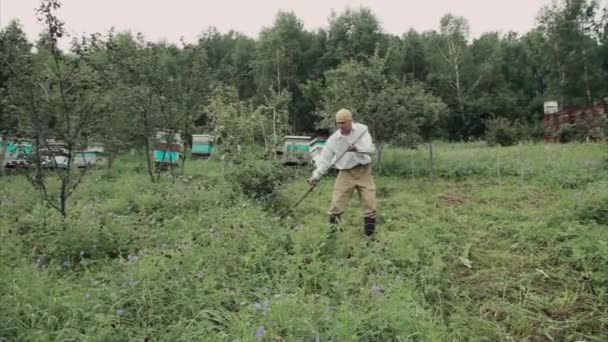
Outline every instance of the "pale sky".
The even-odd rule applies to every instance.
[[[142,32],[147,39],[153,41],[164,40],[177,43],[182,35],[187,42],[194,42],[201,33],[211,26],[215,26],[221,33],[232,29],[255,38],[263,27],[271,26],[278,10],[293,11],[308,30],[328,26],[328,19],[332,9],[339,13],[348,7],[355,9],[364,6],[370,8],[380,21],[385,32],[400,35],[412,28],[418,31],[438,29],[440,17],[449,12],[468,18],[473,38],[490,31],[526,33],[534,26],[536,16],[543,5],[548,4],[549,0],[357,0],[163,0],[63,0],[60,16],[70,34],[78,36],[95,32],[106,33],[113,25],[117,31],[129,30],[134,33]],[[35,20],[35,9],[39,4],[39,0],[0,0],[0,26],[4,27],[12,19],[20,19],[30,40],[36,39],[43,27]]]

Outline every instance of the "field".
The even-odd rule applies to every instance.
[[[608,341],[608,146],[599,144],[525,145],[495,149],[479,143],[437,145],[432,175],[428,166],[426,150],[386,150],[382,164],[375,167],[379,214],[377,240],[364,239],[356,196],[339,231],[330,231],[326,214],[334,178],[327,176],[300,206],[288,213],[283,210],[296,202],[307,189],[308,170],[290,170],[277,198],[271,203],[249,199],[235,186],[233,176],[242,165],[216,159],[189,161],[183,174],[173,182],[166,174],[160,184],[150,183],[142,159],[128,154],[120,157],[111,169],[94,170],[70,199],[70,215],[64,222],[57,213],[43,204],[24,176],[0,176],[0,341],[259,341]]]

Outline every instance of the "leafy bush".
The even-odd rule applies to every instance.
[[[575,125],[569,125],[561,127],[560,128],[556,133],[559,142],[564,143],[570,142],[573,141],[576,135],[576,129]]]
[[[519,122],[515,124],[516,133],[520,140],[526,140],[535,141],[542,140],[545,135],[545,127],[541,121],[535,121],[530,123]]]
[[[608,223],[608,205],[606,201],[602,203],[598,203],[590,204],[579,211],[579,217],[584,220],[589,220],[597,222],[598,224],[602,224],[607,225]]]
[[[580,142],[584,142],[593,137],[596,124],[594,122],[593,118],[588,115],[584,115],[575,122],[575,123],[563,126],[556,132],[554,137],[556,137],[560,143],[565,143],[577,141]],[[600,121],[598,129],[601,131],[606,129],[605,120]]]
[[[249,198],[257,200],[271,200],[275,198],[280,187],[287,179],[288,174],[282,166],[278,163],[273,161],[257,160],[247,160],[241,162],[235,163],[227,176],[228,179],[236,191],[240,191]]]
[[[489,120],[487,124],[486,139],[489,145],[493,146],[497,145],[506,146],[510,146],[515,144],[518,140],[518,133],[516,129],[512,123],[508,119],[504,118],[494,118]]]
[[[589,221],[597,222],[597,224],[608,225],[608,193],[606,192],[608,189],[608,184],[604,182],[594,183],[589,185],[589,190],[585,191],[585,197],[577,205],[577,213],[578,219],[584,222]]]
[[[45,206],[39,205],[21,219],[18,223],[16,233],[20,234],[30,258],[34,260],[38,266],[45,267],[52,263],[66,269],[74,269],[86,264],[90,261],[96,261],[108,258],[113,259],[123,255],[125,256],[139,249],[135,245],[136,237],[133,229],[138,223],[129,216],[107,216],[102,219],[93,214],[81,213],[79,218],[70,218],[64,221],[55,213]]]

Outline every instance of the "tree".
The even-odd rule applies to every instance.
[[[563,0],[544,7],[539,14],[538,18],[540,31],[546,43],[544,47],[548,57],[546,61],[552,66],[550,76],[549,91],[564,104],[575,105],[590,104],[597,98],[602,96],[606,86],[605,75],[601,68],[600,55],[598,44],[601,38],[601,30],[596,29],[597,23],[596,19],[599,8],[597,1],[581,0]]]
[[[178,132],[185,133],[186,139],[192,132],[195,122],[204,113],[210,81],[208,75],[206,55],[199,46],[184,45],[181,50],[176,45],[156,44],[145,41],[142,35],[138,35],[135,39],[129,34],[114,35],[111,31],[101,50],[105,55],[106,63],[99,65],[100,72],[104,75],[105,86],[112,90],[114,98],[129,112],[138,114],[129,120],[135,137],[144,147],[150,179],[154,182],[160,181],[160,168],[156,170],[155,178],[151,155],[151,144],[153,140],[154,130],[160,128],[169,132],[166,143],[170,146],[175,140]],[[183,146],[182,172],[184,166],[187,147],[186,142]],[[116,117],[117,123],[126,118]],[[170,163],[171,174],[173,177],[173,167]]]
[[[3,65],[10,65],[15,69],[20,70],[24,69],[19,65],[25,62],[27,58],[32,58],[30,51],[32,46],[28,41],[20,23],[18,21],[12,20],[0,33],[0,55]],[[9,67],[4,67],[0,69],[0,100],[0,128],[0,132],[7,131],[14,131],[24,127],[23,118],[20,118],[15,109],[7,99],[9,98],[8,88],[10,84],[19,83],[16,80]]]
[[[219,82],[236,87],[240,99],[248,99],[256,96],[256,84],[253,70],[257,47],[256,42],[252,39],[242,34],[232,31],[232,30],[225,34],[218,32],[216,28],[212,27],[200,35],[197,47],[204,54],[207,61],[208,69],[207,71],[212,81]]]
[[[117,103],[122,104],[127,111],[136,115],[127,115],[131,129],[131,140],[136,141],[139,146],[143,145],[146,158],[147,171],[151,181],[155,183],[154,170],[150,151],[154,127],[158,126],[161,119],[158,110],[158,98],[153,90],[154,77],[158,69],[158,57],[157,50],[152,50],[152,45],[145,42],[142,35],[138,34],[136,38],[132,37],[129,33],[116,35],[110,30],[107,40],[103,42],[108,62],[103,64],[99,65],[99,71],[103,76],[104,86],[112,91],[113,97]],[[112,125],[122,124],[124,117],[117,116],[117,122],[112,122]]]
[[[283,89],[280,93],[270,88],[270,95],[265,98],[265,102],[256,109],[256,114],[264,120],[261,123],[264,133],[263,133],[265,145],[268,149],[270,147],[274,157],[276,160],[276,152],[278,143],[283,135],[291,132],[291,127],[288,122],[289,115],[288,108],[291,101],[291,95],[287,90]],[[270,142],[268,142],[268,137],[270,137]]]
[[[108,76],[106,72],[111,62],[106,44],[101,38],[100,34],[93,34],[87,39],[88,43],[81,46],[82,53],[79,54],[84,64],[95,72],[97,76],[98,86],[102,92],[107,110],[103,114],[103,123],[89,134],[94,140],[103,144],[104,150],[107,154],[108,158],[108,168],[111,168],[116,157],[127,148],[139,146],[133,138],[133,133],[134,121],[129,106],[119,94],[124,94],[125,90],[116,84],[109,81]],[[129,41],[130,36],[124,35],[124,42]]]
[[[472,135],[471,126],[476,119],[468,117],[467,102],[472,92],[479,84],[481,78],[477,73],[474,65],[472,65],[468,48],[469,26],[468,21],[462,17],[447,14],[441,18],[439,32],[430,36],[429,55],[432,60],[433,70],[429,75],[427,79],[449,106],[451,112],[448,118],[450,139],[461,139]]]
[[[511,92],[505,79],[504,70],[506,62],[505,59],[505,45],[501,36],[497,33],[484,33],[479,38],[475,39],[468,49],[471,61],[469,67],[474,67],[474,71],[478,76],[478,83],[476,87],[470,91],[470,95],[467,99],[467,107],[468,124],[467,130],[471,136],[482,137],[486,129],[484,122],[489,117],[493,115],[508,117],[517,115],[520,109],[517,106],[517,100],[515,94]]]
[[[424,36],[412,29],[400,37],[393,37],[390,41],[389,45],[390,53],[388,54],[387,67],[390,73],[401,79],[408,79],[422,81],[426,79],[428,72],[427,42]]]
[[[209,91],[211,81],[207,74],[209,70],[206,57],[198,46],[184,45],[182,50],[178,55],[177,67],[172,71],[175,76],[169,78],[175,80],[174,84],[169,84],[170,97],[174,97],[177,114],[183,116],[184,120],[181,126],[186,138],[184,142],[182,165],[182,172],[183,174],[187,156],[187,142],[195,128],[195,123],[196,119],[204,114],[208,99],[206,95]]]
[[[367,58],[373,56],[377,50],[384,54],[387,46],[387,41],[384,35],[379,21],[370,9],[363,7],[355,11],[349,8],[339,15],[332,13],[329,24],[327,47],[327,53],[332,62],[331,67],[335,67],[340,63],[352,59],[358,61],[363,61]]]
[[[29,50],[21,50],[16,64],[3,57],[3,61],[13,76],[9,85],[9,98],[19,112],[29,135],[35,138],[35,168],[29,179],[46,203],[56,210],[65,218],[68,213],[68,199],[80,183],[87,171],[86,166],[77,174],[73,169],[72,161],[76,149],[83,148],[87,140],[87,133],[95,130],[105,108],[103,96],[98,86],[97,75],[83,63],[81,56],[86,49],[77,41],[73,41],[72,48],[73,56],[63,54],[58,47],[59,40],[65,36],[64,24],[54,13],[62,6],[58,0],[43,0],[37,12],[39,21],[45,24],[46,30],[38,43],[39,53],[34,57]],[[48,160],[55,170],[60,183],[58,195],[52,192],[48,184],[48,175],[44,168],[43,150],[49,153]],[[65,143],[66,165],[59,165],[58,157],[47,141],[52,138],[59,139]]]
[[[424,84],[419,82],[414,82],[404,89],[405,95],[408,100],[407,104],[409,112],[413,113],[414,118],[418,132],[424,142],[428,143],[429,151],[429,166],[431,176],[434,176],[433,139],[439,134],[446,123],[448,109],[444,102],[439,98],[431,94],[424,89]]]
[[[348,108],[352,110],[356,120],[365,123],[374,137],[378,148],[378,158],[381,163],[383,147],[390,144],[403,146],[416,144],[422,132],[429,141],[435,132],[436,125],[440,122],[440,115],[445,112],[445,105],[437,98],[426,93],[419,84],[407,84],[394,78],[385,75],[385,60],[377,55],[369,59],[369,63],[350,61],[342,64],[337,68],[326,73],[327,86],[324,97],[324,121],[326,125],[332,125],[335,111],[340,108]]]
[[[296,129],[305,126],[307,120],[303,118],[304,114],[300,109],[303,105],[300,90],[298,85],[306,79],[307,74],[304,69],[306,62],[304,58],[308,47],[311,43],[311,37],[306,34],[303,28],[303,23],[291,12],[281,12],[277,14],[272,27],[264,29],[260,34],[254,67],[258,92],[259,103],[267,102],[267,98],[274,92],[279,95],[285,90],[294,96],[289,97],[288,111],[289,124]],[[290,102],[297,98],[297,103]]]
[[[257,139],[262,139],[270,126],[263,113],[252,110],[245,102],[238,99],[237,90],[233,87],[220,84],[216,84],[212,89],[212,92],[208,107],[210,118],[210,123],[218,140],[223,144],[230,149],[240,146],[242,144],[255,144]]]

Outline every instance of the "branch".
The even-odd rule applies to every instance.
[[[446,62],[450,62],[450,60],[445,54],[440,46],[438,46],[438,50],[441,55],[446,61]]]
[[[463,96],[464,97],[468,96],[479,84],[481,80],[483,75],[480,75],[476,81],[471,87],[471,88],[467,90]]]
[[[68,198],[72,193],[78,186],[79,185],[86,174],[88,170],[88,165],[86,162],[86,158],[85,160],[85,165],[83,169],[78,178],[77,178],[75,183],[69,186],[68,191],[66,198]]]
[[[43,200],[45,201],[54,208],[60,212],[61,212],[60,207],[53,202],[48,194],[44,180],[44,176],[41,165],[39,149],[38,146],[40,146],[40,138],[39,133],[36,133],[35,139],[36,143],[36,147],[35,151],[36,155],[36,171],[34,177],[28,177],[34,188],[38,190]]]

